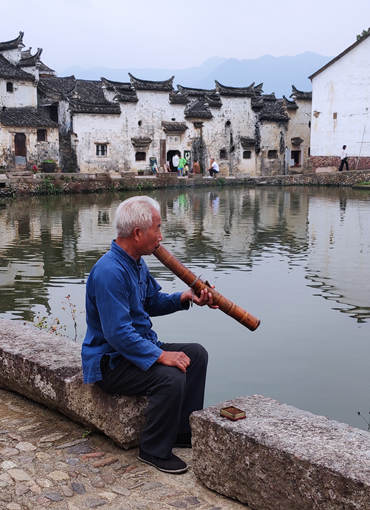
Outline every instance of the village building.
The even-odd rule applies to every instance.
[[[99,80],[80,80],[72,76],[60,77],[40,60],[41,48],[32,56],[31,49],[23,50],[23,33],[18,38],[0,45],[0,83],[4,89],[7,78],[5,70],[6,65],[17,77],[17,89],[23,88],[22,97],[18,93],[16,101],[9,91],[1,104],[6,107],[0,118],[0,146],[4,155],[1,164],[10,166],[12,159],[19,164],[20,151],[15,145],[15,134],[22,128],[27,144],[25,165],[47,156],[57,161],[64,172],[76,171],[85,173],[108,172],[132,172],[151,173],[151,168],[159,171],[174,170],[172,161],[175,154],[186,158],[190,169],[196,160],[206,174],[212,157],[219,163],[221,175],[274,175],[304,170],[308,161],[309,137],[310,94],[293,89],[292,100],[276,98],[274,94],[263,94],[262,84],[243,87],[233,87],[216,82],[213,89],[199,89],[178,85],[174,88],[174,77],[161,81],[144,80],[129,74],[129,82],[119,82],[103,78]],[[42,128],[46,132],[43,146],[39,146]],[[7,112],[9,108],[23,109],[22,112]],[[28,107],[34,108],[25,116]],[[22,99],[26,94],[26,85],[29,96]]]
[[[346,145],[349,158],[349,170],[370,168],[370,34],[367,32],[354,43],[310,76],[312,83],[312,118],[311,141],[311,160],[313,168],[318,169],[336,171],[339,165],[342,146]]]
[[[0,168],[7,169],[24,169],[48,160],[53,160],[58,165],[59,156],[58,124],[50,118],[47,111],[39,107],[37,96],[37,88],[39,76],[41,49],[32,57],[30,50],[23,54],[23,33],[21,32],[15,40],[0,43]]]

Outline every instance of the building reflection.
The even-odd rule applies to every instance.
[[[368,258],[369,250],[370,215],[366,206],[360,207],[355,190],[341,190],[298,188],[227,188],[185,190],[159,190],[150,194],[160,202],[163,222],[164,244],[189,267],[210,268],[214,271],[223,271],[235,268],[240,271],[249,271],[270,253],[283,255],[291,266],[299,263],[304,265],[310,286],[315,286],[323,297],[334,299],[358,318],[369,317],[368,284],[364,285],[365,278],[370,281]],[[43,305],[49,311],[50,287],[63,285],[67,281],[83,283],[93,264],[109,247],[114,234],[112,223],[117,205],[130,194],[117,193],[113,194],[78,195],[18,199],[4,203],[0,210],[0,312],[21,310],[25,320],[32,320],[31,308],[35,304]],[[175,278],[155,260],[150,259],[154,275],[170,280]]]

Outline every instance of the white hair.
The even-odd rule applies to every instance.
[[[114,224],[116,231],[118,237],[125,238],[129,237],[136,226],[142,229],[148,229],[152,224],[152,220],[153,210],[160,212],[160,206],[157,201],[147,196],[135,196],[121,202],[116,211],[115,215]]]

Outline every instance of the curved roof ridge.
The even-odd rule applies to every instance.
[[[32,48],[30,46],[29,50],[22,51],[21,54],[21,58],[19,62],[18,61],[18,66],[23,67],[31,67],[36,65],[40,61],[40,57],[42,53],[43,49],[42,48],[38,48],[35,54],[31,56],[31,50]]]
[[[216,88],[218,92],[222,95],[237,96],[242,96],[249,97],[255,95],[255,82],[253,82],[248,86],[241,87],[237,87],[229,86],[221,84],[218,80],[215,80]]]
[[[174,75],[169,78],[169,79],[161,81],[145,80],[135,77],[130,73],[128,73],[131,83],[135,89],[140,90],[145,90],[168,91],[173,91],[173,85]]]
[[[14,39],[9,41],[1,42],[0,43],[0,51],[19,48],[17,47],[21,44],[24,48],[23,40],[24,32],[20,31],[18,36]]]

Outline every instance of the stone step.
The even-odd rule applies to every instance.
[[[370,433],[287,405],[260,395],[254,395],[233,400],[193,413],[191,417],[193,452],[193,470],[200,480],[209,488],[248,505],[255,510],[368,510],[370,506]],[[232,405],[245,411],[247,418],[233,422],[219,415],[221,407]]]
[[[42,331],[34,327],[21,325],[20,323],[0,318],[0,387],[11,390],[59,411],[72,419],[89,427],[103,432],[121,447],[129,448],[137,445],[140,431],[144,421],[144,410],[147,402],[145,397],[125,397],[111,396],[103,392],[95,385],[83,385],[81,366],[80,345],[64,337]]]

